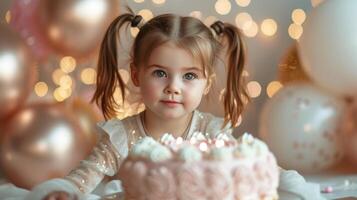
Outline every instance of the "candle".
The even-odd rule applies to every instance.
[[[218,148],[225,146],[225,142],[222,140],[219,139],[215,141],[215,146]]]
[[[199,149],[202,151],[207,151],[208,150],[208,146],[206,142],[201,142],[199,145]]]
[[[182,144],[183,140],[183,138],[182,137],[178,137],[176,140],[176,144]]]

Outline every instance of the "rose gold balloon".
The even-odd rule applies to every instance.
[[[84,136],[87,144],[91,146],[95,145],[97,141],[96,123],[100,121],[100,118],[91,107],[90,105],[83,100],[82,100],[78,98],[74,100],[72,106],[73,113],[80,126]]]
[[[86,142],[84,133],[82,132],[73,115],[67,112],[63,105],[57,104],[39,104],[30,106],[21,110],[12,117],[5,128],[2,143],[0,146],[0,163],[4,173],[8,180],[20,187],[29,189],[43,181],[57,177],[63,177],[78,165],[80,160],[84,159],[92,148]]]
[[[7,26],[0,25],[0,106],[0,120],[2,119],[12,111],[16,109],[19,105],[23,103],[26,98],[29,94],[33,86],[35,79],[35,69],[34,62],[26,45],[15,32],[11,31]]]
[[[43,29],[43,32],[55,49],[61,54],[79,57],[87,56],[90,53],[96,50],[109,24],[119,13],[119,0],[66,0],[56,1],[40,0],[38,16]]]
[[[283,57],[279,65],[278,72],[278,79],[282,84],[286,84],[291,82],[300,81],[305,81],[303,82],[309,81],[309,78],[303,70],[300,61],[297,51],[296,44],[295,44],[291,46]]]

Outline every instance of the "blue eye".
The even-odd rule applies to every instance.
[[[184,79],[189,80],[197,79],[198,77],[196,74],[192,73],[187,73],[184,75]]]
[[[152,74],[157,77],[161,78],[162,77],[167,77],[167,74],[162,70],[155,70],[155,72],[154,70]]]

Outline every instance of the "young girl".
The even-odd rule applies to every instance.
[[[143,102],[146,108],[144,112],[122,120],[115,119],[99,124],[100,128],[106,132],[87,160],[82,161],[80,166],[63,179],[58,179],[46,182],[36,187],[30,195],[40,199],[52,190],[62,190],[68,193],[90,193],[105,176],[115,176],[123,160],[127,155],[132,146],[140,137],[149,136],[158,139],[165,133],[170,133],[175,137],[189,139],[193,137],[195,132],[201,132],[212,138],[221,133],[226,134],[231,137],[232,128],[231,124],[236,124],[244,106],[243,99],[248,99],[242,77],[245,59],[243,42],[238,29],[233,25],[218,21],[209,27],[196,18],[190,17],[183,17],[171,14],[160,15],[145,23],[140,15],[122,14],[111,23],[104,37],[100,51],[98,64],[97,87],[93,99],[101,108],[106,119],[110,119],[116,115],[115,110],[118,106],[114,99],[114,92],[117,86],[121,90],[124,103],[125,95],[125,85],[118,71],[117,44],[118,39],[124,34],[128,34],[127,25],[141,29],[134,41],[131,51],[131,78],[135,86],[139,87]],[[217,118],[212,115],[196,110],[200,103],[203,96],[207,94],[213,82],[214,74],[213,67],[224,49],[225,49],[228,68],[228,74],[226,92],[224,98],[225,119]],[[55,192],[48,195],[47,199],[63,196],[64,194]],[[224,38],[227,50],[222,44]]]
[[[148,136],[158,139],[165,133],[170,133],[177,137],[188,139],[195,137],[195,132],[203,132],[207,137],[214,138],[219,134],[225,134],[231,138],[232,126],[236,124],[244,106],[243,99],[249,99],[245,89],[242,77],[245,58],[244,47],[240,32],[235,26],[218,21],[208,27],[199,20],[192,17],[183,17],[171,14],[160,15],[145,23],[140,15],[124,14],[115,19],[108,28],[101,46],[98,65],[97,88],[93,99],[101,108],[106,119],[114,118],[117,105],[113,96],[115,89],[119,87],[123,95],[123,103],[125,98],[125,85],[118,71],[117,42],[122,34],[128,34],[127,29],[122,29],[130,24],[132,28],[137,26],[140,30],[134,41],[131,53],[131,77],[134,85],[140,88],[142,100],[146,108],[144,112],[122,120],[113,119],[98,125],[105,133],[87,160],[82,161],[80,166],[63,179],[56,179],[48,181],[36,187],[29,195],[28,199],[69,199],[70,194],[89,194],[100,183],[105,176],[115,176],[123,160],[127,155],[133,144],[141,137]],[[213,68],[221,53],[226,53],[225,59],[228,66],[227,80],[223,103],[224,103],[225,115],[224,120],[196,110],[200,103],[203,96],[207,94],[213,82],[214,74]]]

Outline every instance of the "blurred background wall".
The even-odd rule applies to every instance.
[[[306,15],[312,8],[312,4],[317,4],[318,1],[311,2],[310,0],[234,0],[222,0],[218,1],[212,0],[197,0],[193,1],[175,0],[130,0],[126,1],[120,1],[120,5],[122,12],[124,5],[129,5],[135,12],[143,14],[145,18],[162,13],[171,12],[183,15],[190,15],[195,16],[205,21],[208,25],[212,23],[217,19],[235,24],[244,29],[248,52],[248,60],[245,74],[247,78],[248,88],[252,97],[252,102],[242,117],[238,127],[235,132],[237,136],[244,132],[248,132],[256,135],[258,131],[258,118],[264,102],[274,94],[281,86],[282,81],[278,77],[279,69],[285,71],[290,69],[285,65],[287,61],[282,59],[294,44],[295,40],[301,35],[302,29],[299,25],[303,24]],[[62,55],[57,53],[47,54],[44,62],[40,63],[40,77],[36,82],[43,81],[48,87],[48,92],[42,97],[38,98],[38,95],[32,95],[32,99],[48,99],[53,98],[55,87],[51,75],[58,67],[58,61],[61,57],[70,56],[76,57],[68,53],[61,51]],[[220,93],[224,86],[220,80],[219,82],[211,93],[211,100],[203,102],[201,109],[205,111],[209,111],[222,116],[223,112],[222,107],[209,105],[216,105]],[[77,65],[81,65],[72,74],[85,68],[89,67],[88,75],[91,73],[90,69],[95,69],[96,58],[95,53],[83,61],[77,61]],[[6,16],[11,6],[12,1],[6,0],[2,0],[0,8],[1,23],[6,23]],[[82,86],[80,79],[71,95],[82,95],[81,92],[93,86],[91,84]],[[217,77],[224,80],[223,66]],[[22,1],[31,5],[31,0]],[[290,70],[295,70],[292,66]],[[123,73],[128,74],[124,70]]]

